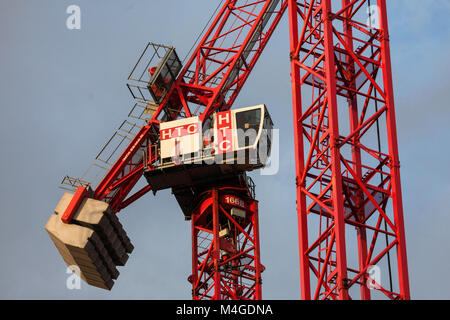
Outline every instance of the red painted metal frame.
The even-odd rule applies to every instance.
[[[287,0],[226,0],[222,7],[201,40],[171,89],[148,124],[144,126],[113,165],[99,184],[95,191],[95,199],[107,201],[116,213],[150,190],[149,188],[143,189],[126,199],[142,175],[143,171],[142,163],[143,158],[138,151],[156,142],[159,134],[158,130],[160,121],[166,121],[184,116],[199,115],[202,121],[214,112],[230,109],[245,82],[271,36],[287,6]],[[149,167],[156,158],[152,157],[148,163]]]
[[[61,219],[64,223],[69,224],[71,223],[73,217],[79,208],[79,207],[85,198],[89,195],[90,191],[87,187],[79,186],[76,191],[64,212],[61,218]]]
[[[189,279],[193,286],[193,300],[200,300],[210,299],[215,300],[261,300],[261,273],[264,269],[260,261],[258,213],[258,202],[246,196],[247,192],[240,189],[226,188],[226,191],[214,187],[207,191],[192,214],[192,274]],[[231,206],[224,201],[221,193],[232,191],[247,202],[246,219],[240,220],[231,214]],[[229,235],[220,237],[220,232],[226,227],[229,231]]]
[[[367,0],[301,0],[289,0],[291,68],[294,117],[297,194],[301,284],[301,295],[303,299],[370,299],[377,291],[391,299],[410,299],[396,131],[386,6],[385,0],[371,1],[378,7],[379,27],[373,28],[367,25]],[[379,284],[378,290],[369,290],[367,283],[369,279],[368,268],[374,265],[386,266],[388,255],[397,255],[397,266],[394,278],[399,283],[388,290]],[[387,143],[380,151],[377,146],[377,136]],[[347,257],[347,253],[358,258],[353,267]],[[356,228],[356,235],[351,236],[352,228]],[[386,243],[380,240],[382,234],[386,239]],[[383,131],[378,136],[376,128]],[[387,271],[383,274],[387,280]]]

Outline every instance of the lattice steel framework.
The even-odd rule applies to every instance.
[[[192,215],[192,274],[189,279],[193,286],[193,300],[207,299],[224,300],[261,300],[261,273],[264,268],[261,264],[260,259],[258,220],[258,203],[244,190],[236,188],[222,187],[218,186],[205,191],[201,200]],[[225,200],[232,198],[241,199],[246,213],[245,218],[233,215],[232,206]]]
[[[291,54],[291,66],[295,135],[297,198],[301,276],[301,293],[303,299],[348,299],[353,298],[370,299],[374,289],[392,299],[410,299],[400,178],[386,5],[386,1],[348,0],[335,1],[327,0],[289,0],[289,11]],[[399,284],[387,289],[368,276],[370,266],[386,264],[393,254],[397,256],[397,268],[393,278]],[[372,14],[371,19],[367,18],[368,4]],[[349,257],[357,256],[352,267]],[[356,228],[356,236],[351,236]]]

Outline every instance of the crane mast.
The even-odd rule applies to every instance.
[[[301,288],[302,299],[347,299],[352,298],[371,299],[372,293],[380,293],[390,299],[410,299],[401,191],[393,90],[386,6],[386,0],[371,1],[355,0],[332,1],[328,0],[289,1],[290,45],[295,137],[297,204],[299,235]],[[388,287],[369,275],[374,266],[384,264],[391,274],[391,255],[397,255],[397,272],[394,278],[399,282],[394,286],[391,279]],[[358,264],[351,266],[348,257],[358,257]],[[356,237],[351,235],[352,229],[356,229]],[[368,9],[373,16],[367,19]],[[374,273],[380,274],[381,270],[374,269]]]
[[[386,0],[225,0],[187,62],[183,67],[173,48],[149,44],[130,75],[128,87],[134,98],[145,107],[148,118],[92,191],[81,182],[62,220],[68,224],[85,196],[108,204],[108,212],[117,213],[150,191],[156,192],[150,183],[152,174],[161,162],[160,155],[155,147],[160,141],[160,124],[197,116],[203,127],[213,115],[230,109],[284,13],[289,14],[291,72],[296,172],[297,208],[300,260],[301,295],[303,299],[348,299],[352,298],[371,299],[374,291],[392,299],[410,299],[400,179],[386,6]],[[243,171],[219,179],[199,182],[184,188],[172,188],[187,220],[191,220],[192,240],[192,273],[188,280],[193,286],[192,299],[262,299],[261,272],[265,270],[260,261],[258,207],[253,183]],[[168,69],[156,92],[149,81],[133,75],[142,59],[151,76],[157,69],[142,57],[153,48],[157,56],[161,49]],[[389,288],[383,287],[376,276],[378,265],[389,267]],[[129,195],[144,174],[150,184]],[[367,21],[367,5],[370,11],[376,7],[377,24]],[[391,258],[395,255],[397,259],[397,273],[392,279]],[[357,255],[357,265],[350,266],[348,254]],[[354,228],[357,234],[350,236]]]

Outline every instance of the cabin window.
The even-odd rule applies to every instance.
[[[178,74],[182,66],[180,61],[174,49],[172,49],[166,53],[166,55],[163,59],[153,71],[148,88],[153,97],[155,103],[160,104],[164,99],[166,95],[170,89]]]
[[[235,113],[236,121],[237,132],[238,142],[238,147],[241,148],[253,145],[256,141],[257,136],[260,128],[261,118],[261,108],[256,109],[243,111]]]

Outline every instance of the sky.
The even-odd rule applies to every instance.
[[[0,0],[0,143],[2,154],[0,165],[2,183],[0,197],[0,299],[191,299],[191,287],[187,281],[191,266],[190,224],[185,221],[177,203],[169,191],[159,192],[155,198],[150,193],[118,214],[135,248],[111,292],[83,284],[81,290],[68,290],[66,267],[43,227],[64,191],[57,188],[64,175],[80,176],[91,163],[101,147],[127,115],[133,102],[125,85],[126,79],[141,51],[149,41],[174,46],[181,57],[185,56],[217,5],[219,1],[143,0],[116,1],[60,0]],[[449,299],[450,241],[448,200],[450,196],[449,146],[450,30],[447,23],[450,12],[450,0],[388,0],[388,9],[405,218],[405,226],[412,299]],[[291,99],[289,68],[289,36],[287,16],[285,15],[234,105],[242,107],[264,103],[278,110],[271,113],[275,125],[280,128],[280,172],[272,176],[254,176],[260,207],[261,254],[266,270],[263,274],[263,299],[297,299],[300,294],[296,221]],[[81,7],[81,30],[66,29],[66,8],[73,3]]]

